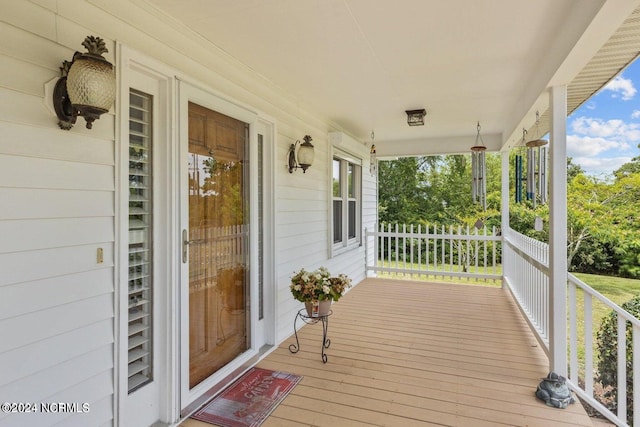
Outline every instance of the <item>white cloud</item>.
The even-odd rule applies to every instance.
[[[640,110],[635,110],[631,113],[631,117],[632,119],[636,119],[640,118]]]
[[[597,106],[595,102],[593,101],[589,101],[584,105],[584,109],[585,108],[589,110],[595,110]]]
[[[613,92],[612,97],[617,98],[619,95],[624,101],[630,100],[634,97],[637,91],[634,86],[632,81],[621,76],[616,76],[613,80],[608,83],[602,90],[608,90]]]
[[[596,137],[572,135],[567,135],[567,155],[571,157],[594,157],[611,150],[629,149],[629,145],[614,140],[601,137]]]
[[[610,174],[624,164],[630,162],[632,158],[630,157],[615,157],[605,158],[583,157],[572,157],[572,163],[580,165],[585,172],[590,175],[606,175]]]
[[[605,121],[600,119],[581,116],[572,121],[571,128],[577,134],[586,136],[607,138],[615,140],[620,144],[624,144],[628,146],[628,141],[640,141],[640,125],[635,123],[625,123],[624,121],[615,119]]]

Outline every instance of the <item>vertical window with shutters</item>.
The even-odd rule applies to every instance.
[[[129,139],[129,194],[128,211],[129,215],[128,246],[128,389],[130,393],[152,380],[152,289],[153,285],[152,268],[152,156],[152,117],[151,112],[152,96],[131,89],[130,94]]]

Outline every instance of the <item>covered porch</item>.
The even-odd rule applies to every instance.
[[[509,292],[497,286],[483,286],[368,278],[361,282],[333,307],[328,333],[332,343],[327,350],[328,363],[323,364],[320,355],[322,328],[318,325],[306,325],[299,333],[301,350],[296,354],[289,353],[288,346],[295,340],[291,336],[256,366],[304,376],[303,380],[269,417],[264,426],[311,425],[321,426],[422,425],[470,426],[591,426],[592,422],[579,402],[563,410],[548,407],[534,396],[534,391],[541,378],[547,375],[549,362]],[[205,427],[204,423],[189,419],[180,425],[186,427]]]
[[[264,425],[395,425],[519,426],[592,425],[579,404],[562,411],[544,406],[533,394],[538,382],[552,369],[568,377],[575,392],[591,399],[595,382],[588,374],[581,389],[579,372],[594,373],[591,322],[584,322],[584,362],[578,359],[579,318],[575,313],[580,297],[588,320],[593,300],[606,301],[566,273],[566,116],[605,84],[640,53],[640,0],[440,1],[368,2],[360,0],[252,2],[137,0],[27,0],[5,3],[0,58],[7,70],[0,85],[0,172],[0,193],[7,202],[0,211],[0,331],[4,331],[0,354],[0,392],[18,402],[88,402],[92,411],[80,414],[0,414],[1,425],[199,426],[183,416],[213,386],[223,388],[249,363],[305,376]],[[481,127],[486,151],[502,153],[502,231],[482,238],[503,246],[502,270],[484,273],[505,286],[474,286],[366,278],[377,258],[367,235],[379,222],[376,159],[468,153]],[[238,121],[247,151],[236,163],[246,165],[247,190],[235,194],[243,207],[251,207],[238,225],[251,227],[241,248],[251,268],[241,283],[246,319],[245,351],[201,382],[190,381],[192,331],[215,330],[218,324],[190,325],[193,266],[214,265],[216,249],[197,251],[190,213],[190,191],[206,187],[189,176],[190,103]],[[103,38],[116,71],[116,103],[92,128],[59,129],[51,95],[63,65],[89,33]],[[540,112],[540,133],[550,133],[551,244],[543,245],[516,236],[509,228],[509,151],[523,145],[523,132],[536,129]],[[361,283],[334,307],[329,329],[328,364],[321,363],[321,326],[311,324],[301,329],[301,352],[290,354],[295,314],[301,305],[291,298],[288,286],[292,271],[323,265]],[[306,135],[313,136],[316,156],[310,170],[296,171],[288,161]],[[618,310],[618,331],[633,323],[635,346],[640,345],[640,321]],[[137,228],[152,230],[145,240],[152,258],[137,257]],[[131,123],[144,124],[149,145],[135,144]],[[619,396],[618,413],[607,416],[625,426],[627,395]],[[426,125],[413,126],[405,112],[424,109]],[[618,381],[623,391],[627,373],[624,356],[618,357]],[[153,159],[153,174],[131,171]],[[139,208],[136,187],[145,192],[146,211]],[[128,380],[145,369],[145,385]],[[443,230],[426,239],[453,240]],[[212,300],[223,293],[215,285],[207,288]],[[153,283],[139,285],[143,269]],[[332,173],[336,163],[345,169],[337,177]],[[212,334],[205,341],[213,347],[218,341]],[[640,383],[640,369],[634,369],[635,383]],[[334,195],[335,180],[344,191]],[[640,367],[639,350],[632,364]]]

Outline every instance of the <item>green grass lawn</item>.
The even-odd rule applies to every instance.
[[[636,295],[640,294],[640,280],[580,273],[574,273],[575,276],[596,290],[616,304],[621,305]],[[577,308],[576,312],[578,324],[578,354],[581,377],[584,373],[584,307],[583,292],[578,289],[577,296]],[[593,341],[594,357],[594,364],[597,369],[597,345],[596,336],[603,318],[610,312],[610,308],[594,298],[592,308]]]
[[[640,293],[640,280],[590,274],[578,273],[574,273],[575,276],[617,304],[620,305]]]
[[[378,266],[394,268],[405,268],[409,270],[421,271],[417,273],[378,272],[377,277],[381,278],[398,279],[420,280],[444,283],[449,283],[470,284],[494,287],[499,287],[503,284],[501,280],[483,279],[479,279],[471,277],[456,277],[455,273],[463,270],[461,266],[440,263],[436,265],[423,263],[419,264],[415,263],[400,261],[397,262],[393,261],[385,260],[378,263]],[[468,266],[467,272],[473,273],[502,275],[502,265],[499,264],[494,267],[490,266],[484,267],[480,265],[476,269],[475,264]],[[453,276],[448,275],[453,274]]]

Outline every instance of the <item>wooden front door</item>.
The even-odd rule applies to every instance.
[[[193,103],[189,101],[188,114],[188,151],[189,273],[189,387],[192,388],[248,349],[247,327],[248,273],[246,269],[248,216],[245,208],[248,188],[247,171],[248,124]]]

